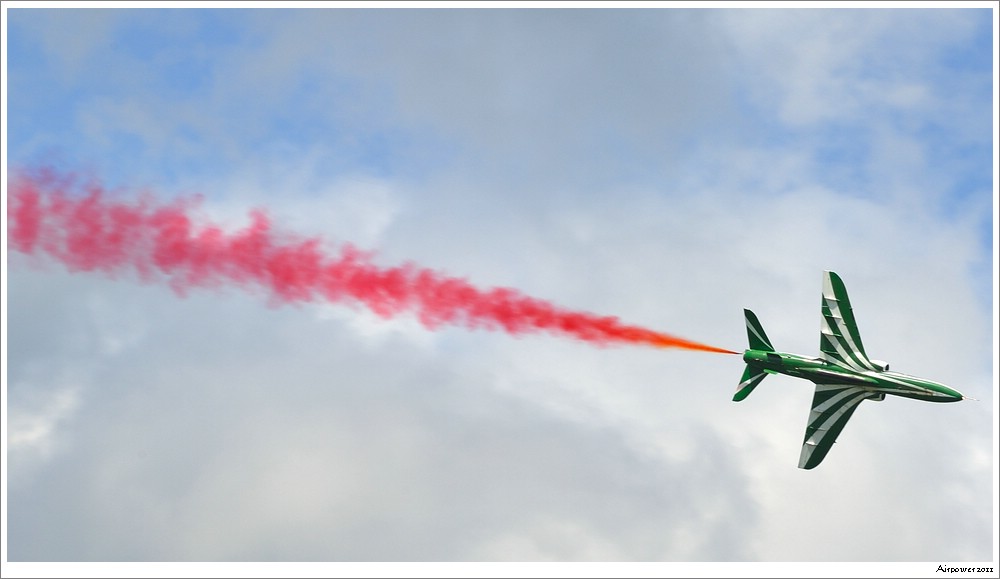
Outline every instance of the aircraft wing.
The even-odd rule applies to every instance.
[[[878,396],[861,387],[841,384],[816,384],[815,391],[799,462],[799,468],[812,469],[821,463],[857,407],[864,399]]]
[[[824,271],[821,310],[822,316],[821,327],[820,350],[824,360],[858,371],[877,370],[876,366],[869,360],[865,352],[853,313],[845,285],[837,274],[830,271]]]

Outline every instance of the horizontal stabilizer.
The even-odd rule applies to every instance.
[[[745,399],[768,374],[761,368],[750,365],[747,365],[741,381],[733,398],[734,403]]]

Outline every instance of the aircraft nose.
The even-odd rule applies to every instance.
[[[960,401],[968,398],[956,390],[946,386],[939,384],[937,390],[940,392],[949,396],[954,400],[951,401]]]

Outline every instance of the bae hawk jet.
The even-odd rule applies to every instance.
[[[743,360],[748,364],[733,399],[737,402],[744,400],[768,374],[783,374],[812,381],[816,386],[799,461],[799,468],[812,469],[821,463],[857,407],[864,400],[883,401],[887,394],[931,402],[956,402],[967,398],[960,393],[942,384],[890,371],[888,363],[868,358],[863,347],[844,283],[836,273],[827,270],[823,276],[820,357],[812,357],[776,352],[754,313],[748,309],[744,309],[750,349],[744,351]]]

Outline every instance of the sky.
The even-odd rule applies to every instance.
[[[932,575],[938,564],[997,560],[996,399],[995,10],[986,9],[297,9],[39,9],[5,5],[6,190],[13,169],[45,166],[99,180],[124,200],[148,194],[164,201],[201,196],[204,215],[231,228],[245,227],[254,208],[265,208],[282,231],[366,249],[385,267],[411,262],[488,287],[511,287],[537,298],[733,350],[747,348],[742,308],[754,309],[777,350],[818,354],[821,273],[835,270],[845,281],[868,353],[902,372],[942,382],[978,400],[942,405],[897,398],[862,404],[819,469],[796,468],[813,389],[809,382],[773,375],[742,403],[730,401],[745,366],[738,356],[625,345],[603,347],[543,333],[518,336],[459,327],[424,328],[412,314],[383,319],[362,307],[341,303],[277,304],[264,292],[226,286],[178,294],[166,284],[69,270],[54,260],[5,249],[6,561],[607,562],[801,563],[834,562],[920,562],[916,572]]]

